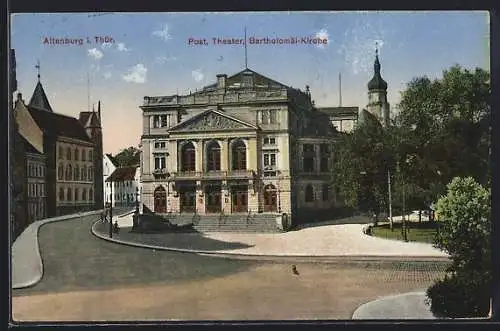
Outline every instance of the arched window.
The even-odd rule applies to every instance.
[[[215,171],[220,170],[221,156],[221,150],[219,144],[215,141],[210,141],[207,146],[207,165],[206,170],[209,171]]]
[[[90,150],[88,152],[88,161],[93,161],[93,152],[94,151]]]
[[[63,164],[59,164],[58,169],[58,178],[59,180],[63,180],[64,178],[64,168]]]
[[[81,152],[81,159],[82,161],[86,161],[86,153],[85,149],[82,149]]]
[[[86,181],[86,166],[84,165],[81,169],[81,173],[80,177],[82,181]]]
[[[75,166],[74,175],[74,180],[77,181],[79,180],[80,173],[79,170],[79,166],[77,165]],[[76,153],[75,155],[77,155]]]
[[[75,188],[74,195],[74,200],[77,201],[79,200],[80,196],[79,197],[79,192],[78,188]]]
[[[64,151],[63,153],[63,148],[61,145],[58,150],[58,159],[63,159]]]
[[[92,201],[93,201],[93,190],[91,187],[89,190],[89,199],[87,200]]]
[[[59,191],[59,199],[60,201],[64,201],[65,196],[64,192],[65,193],[63,188],[60,188]]]
[[[188,142],[182,146],[181,153],[181,171],[195,171],[195,154],[196,156],[195,148],[192,142]]]
[[[312,202],[314,199],[314,193],[313,188],[311,184],[309,184],[306,186],[305,193],[305,201],[308,202]]]
[[[277,211],[277,191],[275,186],[271,184],[269,184],[264,187],[264,211],[267,212],[273,212]]]
[[[246,170],[246,147],[245,143],[241,140],[237,140],[232,146],[232,170]]]
[[[160,186],[154,190],[154,211],[158,213],[165,213],[167,212],[166,201],[166,191],[164,187]]]
[[[67,190],[67,199],[65,200],[70,201],[72,201],[73,196],[72,194],[72,190],[73,189],[69,188]]]
[[[71,149],[69,146],[67,149],[67,160],[71,160]]]
[[[88,169],[88,180],[91,181],[93,180],[93,169],[94,168],[90,167]]]
[[[84,187],[82,190],[81,200],[84,201],[86,201],[87,197],[87,191]]]
[[[77,162],[79,159],[79,153],[78,148],[75,148],[74,153],[74,158]]]

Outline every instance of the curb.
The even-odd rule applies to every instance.
[[[434,262],[449,262],[449,258],[433,256],[400,256],[394,255],[390,256],[348,255],[325,255],[321,256],[299,255],[262,255],[256,254],[226,253],[211,251],[176,248],[145,244],[112,238],[98,232],[95,227],[99,221],[95,221],[91,228],[91,233],[98,238],[110,242],[127,246],[166,251],[195,254],[203,256],[217,257],[230,259],[247,260],[260,260],[265,261],[288,260],[306,259],[302,262],[323,262],[335,260],[336,261],[347,260],[351,262],[397,261],[406,260],[413,261]]]
[[[40,282],[43,276],[43,265],[38,239],[38,234],[41,227],[49,223],[57,222],[61,221],[70,220],[77,218],[89,216],[96,215],[102,212],[102,210],[97,210],[99,211],[94,211],[61,216],[49,218],[37,221],[34,222],[27,227],[15,241],[11,248],[11,257],[15,244],[20,237],[24,234],[31,232],[30,235],[33,235],[35,243],[33,243],[35,251],[35,258],[37,261],[37,265],[36,276],[29,280],[25,280],[14,284],[12,281],[12,289],[20,289],[30,287]],[[13,280],[14,266],[11,259],[11,280]]]

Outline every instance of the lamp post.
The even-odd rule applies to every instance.
[[[278,186],[277,190],[278,208],[278,212],[281,213],[281,197],[280,199],[281,191],[281,171],[278,170],[277,172],[278,176],[278,180],[277,185]]]
[[[112,218],[113,214],[113,185],[112,174],[110,177],[110,198],[111,202],[110,207],[110,213],[109,232],[109,237],[112,238],[113,226]]]
[[[388,175],[388,191],[389,209],[389,216],[390,226],[390,230],[393,231],[393,225],[392,206],[392,195],[391,190],[392,192],[391,183],[391,174],[389,169],[387,173]]]
[[[135,200],[136,207],[135,212],[137,214],[139,214],[139,198],[138,200],[139,194],[139,189],[140,188],[136,187]]]

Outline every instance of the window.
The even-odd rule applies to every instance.
[[[86,161],[86,151],[83,149],[82,148],[81,155],[81,159],[82,161]]]
[[[156,157],[154,158],[155,162],[155,170],[160,169],[165,169],[166,167],[166,161],[165,157]]]
[[[79,192],[78,188],[75,188],[74,195],[74,200],[77,201],[79,200],[80,196],[79,197]]]
[[[58,178],[59,180],[63,180],[64,178],[64,168],[63,164],[60,164],[58,167]]]
[[[67,160],[71,160],[71,148],[68,147],[67,150]]]
[[[313,188],[311,184],[309,184],[306,186],[305,193],[305,201],[308,202],[312,202],[314,199],[314,193]]]
[[[58,159],[63,159],[63,153],[64,155],[63,148],[60,146],[58,150]]]
[[[323,184],[322,189],[322,200],[324,201],[328,201],[329,199],[329,185],[327,184]]]
[[[264,145],[276,145],[276,139],[273,137],[268,137],[264,138]]]
[[[161,127],[161,124],[160,115],[154,115],[153,118],[153,128],[157,128]]]
[[[72,201],[73,196],[72,195],[72,190],[73,189],[69,188],[67,190],[67,199],[65,200],[70,201]]]
[[[164,115],[159,117],[161,117],[161,126],[164,127],[169,127],[170,125],[170,115]]]
[[[166,147],[166,143],[164,142],[155,142],[154,145],[155,148],[160,149],[164,149]]]
[[[273,109],[269,110],[262,110],[261,113],[262,114],[261,121],[262,124],[275,124],[279,121],[277,120],[278,110],[274,109]]]
[[[84,165],[81,170],[81,172],[80,177],[82,181],[86,181],[86,166]]]
[[[83,188],[82,191],[81,199],[82,201],[86,201],[87,197],[87,192],[85,188]]]
[[[72,180],[72,174],[73,174],[72,170],[72,166],[70,165],[68,165],[68,176],[67,180]]]
[[[239,140],[232,145],[232,169],[235,170],[246,170],[246,146],[244,142],[240,140]]]
[[[91,161],[92,163],[93,159],[93,152],[94,151],[90,150],[88,152],[88,161]]]
[[[221,153],[219,144],[215,141],[211,141],[207,146],[207,171],[215,171],[220,170],[221,165],[220,163],[221,157]]]
[[[264,162],[264,168],[274,168],[276,165],[276,154],[274,153],[265,153],[263,154]]]
[[[60,201],[64,201],[65,196],[64,192],[65,193],[63,188],[60,188],[59,191],[59,199]]]
[[[314,162],[315,164],[315,154],[314,145],[310,144],[304,144],[303,147],[303,171],[306,172],[314,172],[315,167]]]
[[[74,158],[77,162],[79,159],[79,152],[77,148],[75,148],[74,153]]]
[[[93,169],[94,168],[90,167],[88,169],[88,180],[91,181],[93,180]]]
[[[182,146],[181,155],[181,171],[195,171],[195,148],[192,142],[188,142],[190,143],[187,143]]]
[[[89,194],[88,198],[89,196],[88,200],[90,201],[93,201],[93,191],[91,187],[89,190]]]

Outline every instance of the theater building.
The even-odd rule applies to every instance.
[[[191,214],[206,215],[229,214],[284,215],[293,223],[327,217],[339,206],[331,181],[330,170],[332,163],[334,143],[340,133],[332,126],[329,115],[315,108],[308,86],[303,91],[278,82],[248,68],[230,77],[224,74],[217,75],[215,83],[188,95],[146,96],[142,105],[143,121],[141,172],[142,191],[141,200],[145,207],[159,214]]]

